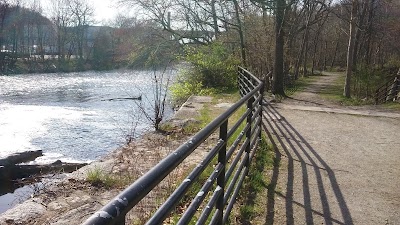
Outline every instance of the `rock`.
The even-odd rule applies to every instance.
[[[1,159],[0,160],[0,165],[6,166],[7,165],[13,165],[26,162],[32,161],[36,159],[38,157],[43,156],[43,154],[42,150],[38,150],[36,151],[29,151],[18,153],[13,154]]]
[[[88,164],[85,163],[64,163],[59,160],[51,164],[47,165],[8,165],[0,167],[0,182],[2,182],[19,179],[30,177],[32,176],[43,175],[51,173],[57,173],[61,172],[66,173],[72,172]]]
[[[233,103],[220,103],[214,106],[217,108],[229,108],[234,105],[233,104]]]
[[[26,224],[29,220],[40,217],[42,215],[43,215],[46,210],[45,206],[40,203],[34,201],[36,200],[32,199],[25,202],[14,207],[13,210],[10,210],[0,215],[0,225],[19,224]]]

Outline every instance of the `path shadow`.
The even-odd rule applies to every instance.
[[[268,190],[266,225],[282,223],[281,221],[276,221],[276,202],[277,198],[284,199],[284,209],[279,210],[285,210],[284,216],[287,224],[292,224],[299,223],[299,218],[302,224],[306,224],[310,225],[322,222],[327,225],[336,224],[344,224],[353,225],[353,220],[339,185],[334,171],[323,159],[318,153],[284,117],[272,106],[267,102],[263,107],[263,127],[274,149],[277,163],[274,167]],[[279,165],[282,158],[286,158],[287,165]],[[281,188],[285,191],[279,191],[278,184],[286,186]],[[285,166],[288,168],[279,168],[279,166]],[[298,216],[304,217],[304,220]],[[336,209],[335,213],[332,212]]]

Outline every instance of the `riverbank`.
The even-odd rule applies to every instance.
[[[185,126],[196,123],[202,109],[207,106],[207,110],[217,114],[225,110],[230,104],[216,104],[211,97],[199,97],[193,96],[186,102],[166,125],[173,131],[167,135],[151,132],[144,135],[140,140],[134,141],[110,154],[104,158],[67,175],[62,179],[45,179],[42,183],[41,188],[34,193],[32,198],[0,215],[0,225],[19,224],[41,224],[48,223],[60,225],[65,224],[79,224],[109,201],[127,186],[175,149],[191,135],[183,131]],[[168,177],[147,197],[132,210],[132,214],[128,217],[131,221],[146,218],[156,205],[170,193],[188,169],[201,159],[208,151],[207,142],[196,150],[190,157],[186,159],[183,165],[176,170]],[[212,137],[214,140],[218,137]]]

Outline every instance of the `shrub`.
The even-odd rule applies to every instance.
[[[172,85],[171,90],[172,97],[176,103],[181,103],[186,100],[189,96],[194,94],[199,95],[207,95],[211,93],[220,93],[229,90],[236,89],[237,67],[241,61],[229,52],[223,44],[217,42],[206,46],[194,47],[187,47],[185,50],[185,55],[182,59],[190,64],[189,66],[181,70],[174,85]]]

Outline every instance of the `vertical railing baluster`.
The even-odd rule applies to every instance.
[[[118,220],[114,223],[112,224],[119,225],[125,225],[126,217],[126,215],[121,216],[123,215],[121,215]]]
[[[260,121],[259,127],[260,125],[259,138],[261,141],[262,137],[262,123],[263,107],[263,99],[265,87],[264,86],[265,83],[262,80],[261,84],[260,95],[262,96],[259,103],[259,107],[261,107],[259,115]]]
[[[226,157],[227,140],[228,126],[228,120],[227,120],[221,125],[220,130],[219,138],[224,141],[224,144],[220,150],[218,156],[218,163],[220,163],[224,165],[224,166],[217,179],[217,184],[221,189],[222,191],[216,203],[216,209],[219,211],[218,220],[217,224],[222,225],[223,223],[224,200],[225,188],[225,177]]]
[[[249,159],[251,148],[251,138],[252,124],[253,108],[254,96],[250,98],[247,103],[247,110],[251,111],[247,117],[247,123],[249,127],[249,128],[246,133],[246,137],[248,141],[247,144],[245,152],[246,152],[245,157],[246,163],[246,167],[249,167],[250,165],[250,157]]]

